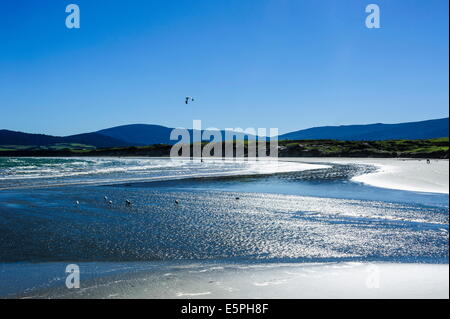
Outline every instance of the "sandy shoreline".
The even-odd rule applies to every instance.
[[[239,299],[250,298],[303,298],[319,298],[323,299],[336,298],[449,298],[449,265],[372,263],[346,263],[288,264],[252,264],[198,263],[114,263],[80,264],[81,274],[80,289],[67,289],[64,284],[64,271],[66,264],[61,263],[37,264],[22,267],[15,271],[14,276],[21,274],[23,280],[39,269],[39,275],[59,280],[56,285],[50,288],[33,290],[19,295],[20,298],[151,298],[184,299],[235,298]],[[118,271],[118,275],[109,275],[92,279],[85,279],[96,272],[105,275],[106,269]],[[8,268],[3,265],[3,274],[8,274]],[[126,270],[126,274],[120,274],[121,268]]]
[[[449,194],[449,160],[431,160],[431,164],[427,164],[426,160],[420,159],[386,159],[362,158],[283,158],[282,161],[290,161],[312,163],[327,163],[372,165],[378,168],[376,172],[354,177],[353,181],[362,183],[376,187],[409,191]]]

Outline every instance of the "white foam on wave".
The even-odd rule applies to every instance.
[[[46,186],[57,186],[61,185],[114,183],[115,182],[163,180],[199,177],[212,177],[238,175],[270,174],[328,168],[326,165],[285,162],[274,160],[242,160],[204,159],[204,161],[187,159],[156,158],[59,158],[57,159],[45,159],[36,159],[36,163],[25,165],[22,160],[19,165],[0,170],[0,181],[29,180],[42,180]],[[6,184],[4,188],[11,186]]]

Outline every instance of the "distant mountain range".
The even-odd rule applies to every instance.
[[[32,146],[43,147],[60,144],[75,144],[91,146],[98,148],[103,148],[150,145],[155,144],[173,144],[177,142],[169,139],[172,128],[157,125],[133,124],[109,128],[95,132],[61,137],[38,134],[33,134],[4,130],[0,130],[0,145]],[[405,139],[429,139],[449,136],[449,117],[433,120],[395,124],[381,124],[334,126],[317,127],[284,134],[279,136],[279,140],[306,140],[329,139],[339,140],[362,141]],[[248,138],[254,140],[255,136]],[[244,135],[240,134],[239,139]],[[221,132],[224,137],[224,131]]]
[[[97,133],[88,133],[61,137],[39,134],[33,134],[4,130],[0,130],[0,145],[16,145],[39,146],[49,146],[57,144],[78,144],[94,146],[98,148],[104,148],[126,146],[131,146],[132,144],[104,135]]]
[[[164,127],[164,126],[144,124],[134,124],[130,125],[127,125],[115,127],[98,131],[97,133],[108,137],[126,142],[126,143],[138,146],[158,144],[166,144],[170,145],[178,142],[178,140],[171,140],[170,137],[173,128]],[[244,134],[231,131],[218,131],[223,137],[227,132],[236,134],[237,139],[244,139],[245,135]],[[250,140],[254,140],[258,138],[254,135],[250,135],[246,137]],[[201,133],[197,130],[188,129],[189,133],[192,137],[193,132]],[[200,142],[202,139],[195,139],[194,142]]]
[[[120,140],[131,145],[142,146],[142,145],[163,144],[173,144],[177,141],[170,141],[170,135],[173,129],[166,127],[157,125],[141,124],[134,124],[132,125],[127,125],[110,128],[98,131],[97,133],[110,138]]]
[[[412,140],[417,139],[429,139],[449,136],[449,117],[440,119],[396,124],[383,124],[379,123],[375,124],[363,125],[330,126],[318,127],[292,132],[279,136],[279,140],[297,140],[320,139],[331,139],[338,140],[361,141],[389,140],[402,139]]]

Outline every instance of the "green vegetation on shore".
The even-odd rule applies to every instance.
[[[393,158],[397,157],[414,158],[449,158],[449,137],[444,138],[421,140],[396,140],[374,141],[353,141],[319,140],[279,141],[278,153],[280,157],[384,157]],[[145,156],[162,157],[170,155],[171,145],[159,144],[146,146],[114,148],[96,148],[92,146],[79,144],[56,144],[48,147],[0,145],[0,156]],[[256,143],[253,141],[239,142],[244,144],[245,155],[249,147],[249,143]],[[226,142],[221,146],[224,150]],[[202,147],[209,143],[203,142]]]
[[[23,145],[0,145],[0,152],[3,151],[38,151],[42,150],[47,151],[56,151],[63,150],[80,151],[93,150],[97,148],[94,146],[82,144],[74,143],[58,143],[48,146]]]
[[[444,138],[421,140],[396,140],[374,141],[347,141],[325,140],[286,141],[279,143],[281,147],[278,155],[290,157],[296,156],[303,157],[311,156],[318,157],[401,157],[424,158],[448,158],[449,150],[449,138]]]

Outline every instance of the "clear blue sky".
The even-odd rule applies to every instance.
[[[316,126],[381,122],[390,123],[448,117],[448,0],[165,0],[11,0],[0,2],[0,128],[36,133],[63,135],[87,132],[118,125],[136,123],[160,124],[172,127],[191,127],[193,118],[203,120],[204,126],[226,127],[277,127],[283,132]],[[375,2],[381,6],[381,29],[366,29],[365,24],[365,6]],[[79,4],[81,11],[81,29],[65,28],[65,6],[71,3]],[[196,97],[195,103],[185,106],[185,95]]]

